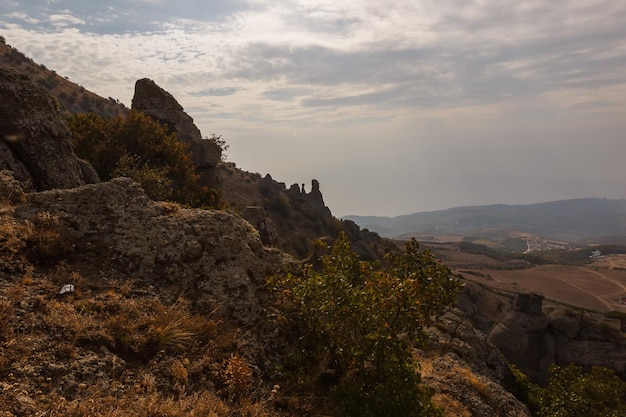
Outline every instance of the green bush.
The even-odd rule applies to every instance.
[[[375,264],[358,260],[358,256],[352,252],[346,235],[342,233],[332,248],[331,255],[323,256],[320,271],[308,266],[301,275],[290,274],[270,280],[271,287],[279,297],[279,306],[301,334],[299,352],[292,354],[289,371],[298,375],[301,382],[308,375],[316,375],[318,385],[332,393],[341,414],[348,416],[422,416],[440,415],[430,401],[431,392],[420,384],[421,378],[412,354],[413,345],[425,341],[425,328],[433,319],[454,303],[461,284],[453,275],[450,269],[439,263],[429,251],[420,251],[416,240],[409,241],[403,254],[388,256],[389,268],[381,270]],[[326,369],[320,369],[321,362]]]
[[[616,417],[626,415],[626,383],[617,376],[612,370],[601,367],[593,367],[591,372],[585,373],[581,367],[571,364],[566,367],[552,366],[550,370],[550,376],[548,386],[543,388],[531,383],[517,368],[512,367],[514,381],[511,387],[512,392],[523,402],[527,404],[534,417]]]
[[[72,132],[74,149],[77,155],[91,163],[102,180],[108,180],[117,176],[127,176],[141,184],[152,199],[174,201],[196,207],[221,207],[221,191],[208,189],[198,185],[194,166],[188,149],[188,145],[178,140],[175,133],[170,134],[165,126],[140,112],[132,110],[128,114],[109,118],[90,113],[72,115],[66,123]]]

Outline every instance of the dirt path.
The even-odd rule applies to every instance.
[[[564,278],[558,277],[554,277],[554,279],[560,281],[585,293],[593,297],[607,308],[607,310],[614,310],[614,307],[603,299],[601,296],[583,288],[571,282]],[[605,277],[600,274],[599,275],[604,279],[606,279],[606,277]]]

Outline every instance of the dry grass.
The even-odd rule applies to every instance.
[[[224,323],[211,312],[204,314],[193,311],[188,301],[181,299],[172,305],[165,305],[155,293],[145,294],[150,289],[131,286],[125,281],[110,280],[109,286],[89,286],[93,279],[70,270],[67,264],[46,271],[32,267],[13,283],[0,281],[0,409],[16,415],[45,415],[62,417],[102,416],[259,416],[282,415],[276,410],[270,384],[253,376],[254,365],[235,349],[236,327]],[[57,295],[60,282],[73,282],[81,291],[62,296]],[[145,295],[137,298],[138,289]]]
[[[237,354],[231,354],[230,357],[224,360],[222,366],[221,379],[229,395],[233,398],[240,398],[250,390],[253,382],[252,373],[252,369],[245,359]]]
[[[275,407],[276,392],[271,394],[273,384],[255,377],[253,370],[259,368],[238,350],[239,327],[213,311],[195,311],[188,299],[182,297],[173,304],[165,304],[158,290],[127,278],[92,276],[79,272],[80,266],[67,263],[61,255],[68,247],[59,230],[59,219],[48,213],[41,213],[33,222],[17,221],[8,207],[0,212],[0,415],[42,415],[60,417],[105,416],[259,416],[282,415]],[[59,295],[59,289],[68,282],[75,286],[74,293]],[[46,258],[56,262],[32,262]]]

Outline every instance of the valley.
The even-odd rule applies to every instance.
[[[600,257],[584,265],[536,264],[521,257],[491,256],[481,253],[471,253],[462,249],[461,239],[448,237],[446,242],[426,242],[421,245],[430,249],[444,262],[460,274],[466,280],[497,291],[512,294],[523,292],[536,292],[542,294],[546,300],[597,313],[601,316],[610,311],[626,312],[626,305],[621,301],[626,295],[626,254],[613,254]],[[617,327],[620,323],[615,320],[609,320],[611,327]]]

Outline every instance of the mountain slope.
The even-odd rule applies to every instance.
[[[410,234],[463,235],[479,234],[487,229],[508,229],[528,233],[550,239],[561,240],[574,243],[597,236],[607,235],[618,236],[626,236],[626,200],[618,200],[589,198],[557,201],[525,205],[495,205],[460,207],[438,211],[416,213],[394,217],[345,216],[344,219],[351,220],[363,227],[378,233],[382,236],[391,237]]]
[[[48,69],[45,65],[36,63],[18,50],[7,44],[0,38],[0,65],[14,69],[18,73],[25,75],[38,84],[46,88],[49,94],[55,97],[58,101],[61,112],[68,114],[93,112],[107,117],[125,113],[129,110],[118,101],[111,97],[107,99],[95,94],[59,75],[55,71]]]

